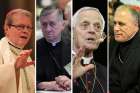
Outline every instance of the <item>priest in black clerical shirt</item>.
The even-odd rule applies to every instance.
[[[71,88],[70,70],[71,52],[71,46],[70,39],[66,39],[67,35],[64,36],[61,34],[64,29],[65,26],[63,18],[63,13],[59,9],[54,6],[49,6],[45,8],[41,11],[40,18],[41,27],[44,37],[41,39],[37,41],[37,88],[41,90],[46,90],[61,91],[70,90]]]
[[[123,5],[119,7],[118,7],[115,13],[114,18],[114,34],[115,40],[110,43],[111,44],[110,55],[110,66],[109,73],[109,85],[110,93],[140,93],[140,55],[139,57],[140,51],[140,29],[139,31],[140,24],[139,20],[140,16],[139,12],[136,11],[140,11],[140,10],[136,10],[133,6]]]

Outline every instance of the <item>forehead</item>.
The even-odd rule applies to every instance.
[[[17,23],[23,23],[28,24],[32,24],[32,20],[31,17],[28,16],[20,13],[17,13],[12,15],[12,20]]]
[[[58,15],[57,11],[53,11],[53,12],[46,15],[41,16],[40,19],[41,22],[54,21],[57,19]]]
[[[102,22],[101,17],[97,11],[91,10],[85,10],[87,11],[83,11],[79,13],[79,20],[80,22],[85,21],[91,22],[92,23],[97,22],[101,23]]]
[[[116,21],[129,22],[127,21],[132,22],[134,21],[134,18],[131,13],[130,10],[126,9],[120,9],[116,11],[114,16],[114,20]]]

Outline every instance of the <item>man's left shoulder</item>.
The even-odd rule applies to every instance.
[[[106,78],[107,74],[107,67],[99,63],[96,63],[96,69],[98,76],[100,76]]]
[[[97,68],[101,69],[105,69],[106,71],[107,67],[106,66],[101,64],[102,63],[97,63],[96,61],[96,64]]]

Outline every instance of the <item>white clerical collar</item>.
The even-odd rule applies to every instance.
[[[76,52],[73,50],[72,49],[72,54],[73,56],[76,55]]]
[[[90,64],[92,59],[93,59],[93,56],[89,57],[82,57],[83,61],[83,64]]]
[[[83,63],[84,64],[90,64],[90,63],[93,58],[93,56],[89,57],[82,57]],[[72,51],[72,55],[75,56],[76,54],[76,53],[73,49]]]
[[[61,41],[62,40],[59,40],[55,42],[46,41],[48,42],[53,46],[57,46],[55,45]]]
[[[52,46],[57,46],[55,45],[61,41],[57,42],[53,42],[52,44],[51,42]]]

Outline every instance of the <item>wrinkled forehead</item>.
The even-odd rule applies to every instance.
[[[78,18],[79,22],[86,21],[91,22],[89,23],[99,22],[97,23],[102,23],[102,19],[100,15],[97,11],[91,10],[88,10],[80,12],[77,18]]]
[[[88,21],[93,24],[94,22],[98,23],[97,22],[101,24],[101,31],[103,31],[105,26],[105,21],[102,15],[98,9],[93,7],[85,7],[81,8],[74,14],[73,19],[73,28],[74,28],[79,24],[76,24],[85,20]]]
[[[115,12],[115,16],[114,14],[115,18],[117,15],[118,17],[120,16],[127,17],[125,18],[130,17],[130,19],[134,20],[134,21],[139,23],[139,12],[137,10],[130,6],[126,5],[121,5],[123,6],[119,6]]]
[[[19,13],[15,13],[17,14],[13,14],[11,17],[14,22],[14,20],[17,21],[15,20],[25,21],[27,20],[33,22],[32,21],[32,18],[30,16]],[[24,20],[20,20],[23,19],[24,19]],[[26,20],[25,20],[25,19],[26,19]]]
[[[16,13],[12,15],[11,14],[11,18],[22,17],[27,18],[32,20],[32,17],[31,16],[20,13]]]

